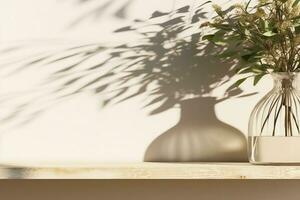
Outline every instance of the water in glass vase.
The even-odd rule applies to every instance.
[[[300,73],[277,72],[272,74],[274,85],[272,90],[258,102],[251,114],[249,122],[248,154],[250,162],[256,164],[300,164]]]
[[[251,163],[256,164],[278,164],[282,163],[291,164],[295,164],[300,163],[300,137],[292,136],[294,137],[278,136],[256,136],[250,137],[248,139],[249,146],[253,147],[249,149],[249,158]]]

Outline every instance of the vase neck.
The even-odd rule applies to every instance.
[[[181,111],[180,122],[191,123],[199,123],[197,124],[204,123],[210,123],[215,121],[218,120],[215,111],[216,98],[206,97],[201,98],[186,100],[180,103]]]
[[[280,72],[278,73],[272,73],[273,80],[274,84],[274,89],[279,90],[286,90],[295,89],[299,89],[300,77],[300,73],[292,73],[284,72]]]

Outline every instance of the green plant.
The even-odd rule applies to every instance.
[[[256,4],[250,0],[242,4],[235,4],[224,10],[219,5],[212,5],[217,15],[212,22],[206,23],[214,30],[213,34],[206,35],[204,38],[218,45],[229,47],[219,56],[224,59],[235,59],[239,61],[236,70],[238,74],[247,74],[247,76],[237,81],[235,86],[239,85],[249,78],[254,76],[254,85],[256,85],[263,76],[271,72],[298,72],[300,68],[300,7],[299,0],[259,0]]]
[[[292,136],[294,131],[300,135],[298,113],[296,103],[293,107],[293,102],[299,101],[299,97],[293,89],[292,82],[295,77],[292,72],[300,72],[300,0],[260,0],[256,2],[249,1],[242,4],[235,4],[224,10],[218,5],[213,6],[217,15],[212,22],[206,23],[213,29],[213,33],[203,37],[218,45],[227,47],[220,55],[221,58],[231,60],[237,60],[236,70],[237,74],[245,75],[233,85],[233,88],[238,86],[250,77],[254,77],[254,85],[256,85],[264,75],[274,72],[283,72],[290,75],[280,83],[281,92],[270,93],[266,96],[267,100],[266,102],[270,102],[261,116],[263,120],[260,126],[260,135],[264,133],[267,124],[273,124],[271,131],[275,137],[275,128],[280,126],[284,127],[284,132],[285,136]]]

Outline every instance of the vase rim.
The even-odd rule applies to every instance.
[[[300,72],[272,72],[269,74],[274,75],[272,74],[277,75],[275,74],[282,75],[293,75],[300,74]]]
[[[272,77],[276,79],[276,78],[285,79],[293,78],[298,77],[300,76],[300,72],[274,72],[270,73]]]

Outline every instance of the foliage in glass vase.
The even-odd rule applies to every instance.
[[[212,5],[217,15],[211,22],[204,24],[213,28],[213,34],[206,35],[204,38],[218,45],[227,47],[225,51],[219,56],[223,59],[237,60],[240,62],[236,66],[237,73],[245,75],[245,77],[237,81],[234,86],[238,86],[249,78],[254,77],[254,85],[256,85],[263,76],[271,72],[298,72],[300,68],[300,0],[260,0],[254,3],[251,0],[242,4],[235,4],[224,10],[219,5]]]

